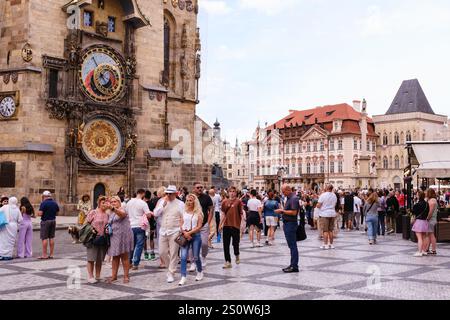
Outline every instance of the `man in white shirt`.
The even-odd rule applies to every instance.
[[[169,186],[165,191],[166,196],[159,201],[154,211],[154,217],[161,217],[161,226],[159,232],[159,247],[160,255],[165,263],[169,262],[168,265],[167,282],[171,283],[174,282],[174,275],[176,271],[179,245],[175,241],[181,230],[185,208],[185,204],[180,200],[176,198],[177,192],[176,186]]]
[[[328,185],[325,192],[320,196],[316,208],[320,209],[319,216],[319,223],[321,224],[321,228],[323,232],[323,238],[324,244],[319,248],[324,249],[334,249],[333,242],[333,232],[335,223],[336,213],[336,204],[338,200],[336,196],[333,192],[333,185]]]
[[[134,237],[134,245],[133,254],[130,255],[130,262],[132,265],[132,270],[137,270],[140,262],[144,246],[145,240],[145,228],[142,224],[144,214],[148,219],[152,216],[147,204],[143,199],[145,195],[145,190],[139,189],[137,192],[136,198],[132,198],[126,205],[125,209],[128,215],[133,233]]]
[[[360,229],[361,219],[361,212],[362,202],[357,193],[355,191],[354,200],[354,214],[356,222],[356,230],[358,230]]]

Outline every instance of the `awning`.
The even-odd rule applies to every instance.
[[[411,143],[413,151],[413,156],[415,156],[419,165],[417,170],[417,174],[422,178],[446,178],[450,177],[450,142],[419,142],[417,143]]]

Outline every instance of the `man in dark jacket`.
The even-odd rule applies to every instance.
[[[399,203],[396,197],[395,196],[394,190],[390,190],[389,196],[387,200],[386,199],[387,213],[387,221],[388,229],[387,234],[391,234],[395,232],[396,228],[396,219],[399,212]]]

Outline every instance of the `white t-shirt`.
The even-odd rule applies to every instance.
[[[362,205],[362,202],[360,198],[356,196],[354,196],[354,212],[356,213],[360,213],[360,209]]]
[[[319,198],[318,203],[321,203],[322,205],[320,209],[320,214],[319,212],[320,217],[336,217],[336,213],[335,208],[337,202],[337,198],[335,194],[331,192],[324,192]]]
[[[219,194],[215,194],[214,197],[211,197],[214,207],[215,212],[220,212],[221,210],[221,204],[220,206],[221,200],[222,200],[220,195]]]
[[[247,206],[249,211],[254,211],[258,212],[259,208],[263,207],[261,201],[255,198],[251,198],[253,199],[248,200]]]
[[[198,223],[198,218],[200,217],[196,214],[193,214],[185,212],[183,215],[183,230],[187,231],[191,231],[191,230],[196,228]]]
[[[146,214],[150,213],[150,211],[146,202],[142,200],[137,198],[133,198],[127,203],[125,208],[130,220],[131,228],[137,228],[141,226],[141,220],[143,215]]]

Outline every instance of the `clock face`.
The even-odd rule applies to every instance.
[[[3,98],[1,102],[0,103],[0,115],[6,118],[12,117],[14,114],[16,110],[16,105],[15,101],[12,97],[8,96],[4,98]]]
[[[99,102],[108,102],[115,101],[121,98],[125,87],[124,72],[122,63],[118,56],[111,50],[104,48],[92,48],[85,52],[82,59],[82,64],[80,70],[80,80],[82,89],[85,94],[92,99]]]

